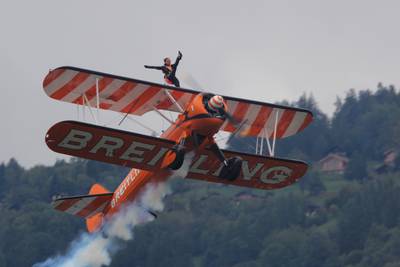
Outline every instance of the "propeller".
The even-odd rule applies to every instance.
[[[197,81],[194,77],[193,75],[192,75],[188,72],[182,72],[180,76],[180,78],[185,84],[191,88],[199,90],[204,93],[205,93],[205,91],[201,85]]]
[[[243,125],[231,114],[223,109],[220,110],[220,111],[230,123],[234,125],[236,129],[237,129]]]
[[[181,76],[181,80],[187,85],[192,88],[197,89],[204,93],[206,93],[206,92],[201,85],[194,77],[191,73],[187,72],[182,72]],[[219,111],[236,129],[235,133],[236,132],[240,130],[242,128],[244,124],[243,122],[241,123],[231,114],[224,109],[219,109]],[[214,94],[212,93],[212,95],[216,95]]]
[[[223,107],[221,108],[217,108],[218,112],[230,123],[236,128],[232,134],[230,138],[234,138],[241,130],[243,126],[248,121],[246,120],[240,122],[230,113]],[[216,95],[212,93],[207,93],[194,77],[194,76],[187,72],[184,72],[181,76],[181,80],[187,85],[192,88],[199,90],[203,93],[212,95],[210,98]],[[217,143],[213,143],[210,148],[215,155],[224,165],[226,168],[228,165],[228,159],[224,155]],[[203,138],[194,133],[193,138],[193,142],[196,148],[201,143]],[[223,102],[223,97],[222,100]]]

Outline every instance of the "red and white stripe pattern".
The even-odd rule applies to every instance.
[[[42,84],[47,95],[58,100],[82,105],[88,101],[91,107],[96,107],[97,103],[96,91],[99,91],[99,108],[137,115],[142,115],[156,108],[158,109],[179,112],[178,108],[171,100],[166,92],[167,89],[174,99],[185,109],[199,92],[172,88],[165,88],[165,86],[103,73],[69,67],[61,67],[49,72]],[[282,138],[297,134],[312,122],[312,115],[309,111],[264,103],[244,100],[223,96],[227,105],[228,111],[239,123],[243,123],[240,134],[244,136],[266,136],[271,137],[275,135],[274,128],[276,123],[276,138]],[[232,132],[236,131],[236,126],[226,121],[221,130]]]
[[[301,131],[311,123],[312,119],[312,114],[304,110],[278,106],[267,104],[261,104],[243,101],[233,100],[228,98],[227,103],[228,111],[235,119],[238,123],[243,125],[240,131],[240,136],[263,136],[269,138],[275,136],[275,125],[276,127],[276,138],[284,138],[295,134]],[[227,121],[220,129],[224,131],[233,132],[236,130],[235,125]]]
[[[209,107],[215,111],[216,111],[221,108],[223,108],[224,104],[223,99],[221,96],[217,95],[216,95],[212,97],[211,97],[208,104],[209,104]]]
[[[107,194],[90,195],[78,197],[71,197],[61,198],[53,200],[52,205],[54,209],[74,215],[85,218],[89,218],[94,215],[98,213],[103,211],[112,198],[113,193],[105,193]]]
[[[98,89],[99,95],[99,107],[102,109],[111,110],[119,112],[140,115],[153,110],[154,108],[178,112],[179,110],[170,99],[162,86],[139,81],[131,79],[104,74],[68,67],[62,67],[49,72],[43,82],[43,87],[47,95],[57,100],[78,104],[87,104],[86,98],[92,108],[97,106],[97,99],[96,95]],[[171,90],[171,94],[181,106],[185,108],[188,103],[193,99],[196,93]]]

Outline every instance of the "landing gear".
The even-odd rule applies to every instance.
[[[241,170],[242,164],[242,160],[241,158],[236,156],[229,159],[226,159],[222,151],[221,151],[216,143],[214,143],[210,148],[211,150],[224,165],[219,175],[219,177],[231,181],[235,180],[239,175]]]
[[[169,163],[167,166],[168,169],[172,170],[176,170],[180,169],[183,164],[185,155],[185,139],[181,139],[179,143],[175,145],[174,146],[168,153],[166,157],[168,160],[169,158]]]
[[[239,175],[241,170],[242,164],[242,159],[239,157],[236,156],[231,158],[226,161],[226,164],[222,169],[219,175],[219,177],[231,181],[235,180]]]
[[[228,159],[224,157],[224,153],[220,149],[218,145],[214,142],[209,148],[219,160],[223,165],[219,175],[220,178],[225,179],[230,181],[234,181],[240,174],[242,167],[242,158],[236,156]],[[177,144],[169,151],[167,153],[164,159],[163,167],[172,170],[177,170],[181,168],[183,164],[185,156],[185,139],[181,139],[181,141]],[[198,148],[204,140],[206,138],[204,137],[193,133],[193,143],[196,149]]]
[[[182,165],[184,161],[185,152],[184,148],[178,145],[178,146],[171,151],[170,152],[175,154],[175,159],[166,167],[169,169],[174,170],[178,170]]]

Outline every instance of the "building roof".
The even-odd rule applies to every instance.
[[[347,163],[350,160],[342,153],[329,153],[329,154],[320,160],[319,163],[321,163],[325,162],[329,160],[335,159],[341,161],[343,161]]]
[[[386,156],[392,153],[396,153],[397,154],[398,153],[397,149],[392,148],[390,149],[389,149],[385,151],[384,151],[383,155]]]

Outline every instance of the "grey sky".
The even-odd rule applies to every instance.
[[[44,143],[44,135],[48,128],[57,121],[76,118],[76,110],[74,106],[54,101],[43,93],[41,83],[48,69],[64,65],[70,65],[142,79],[161,82],[162,75],[158,72],[143,69],[143,64],[161,64],[162,58],[168,55],[175,57],[179,48],[185,55],[179,69],[192,74],[206,89],[225,94],[271,102],[283,100],[296,100],[303,92],[312,93],[324,111],[331,115],[336,95],[342,96],[350,88],[362,89],[373,88],[381,81],[385,84],[400,85],[400,70],[399,1],[312,1],[308,0],[298,1],[208,1],[96,1],[71,0],[67,1],[39,0],[32,1],[0,0],[0,83],[3,100],[0,108],[1,120],[0,163],[14,156],[24,167],[39,163],[48,164],[61,157],[47,149]],[[158,125],[162,122],[159,118],[150,117],[150,124]],[[110,118],[115,115],[103,115]]]

